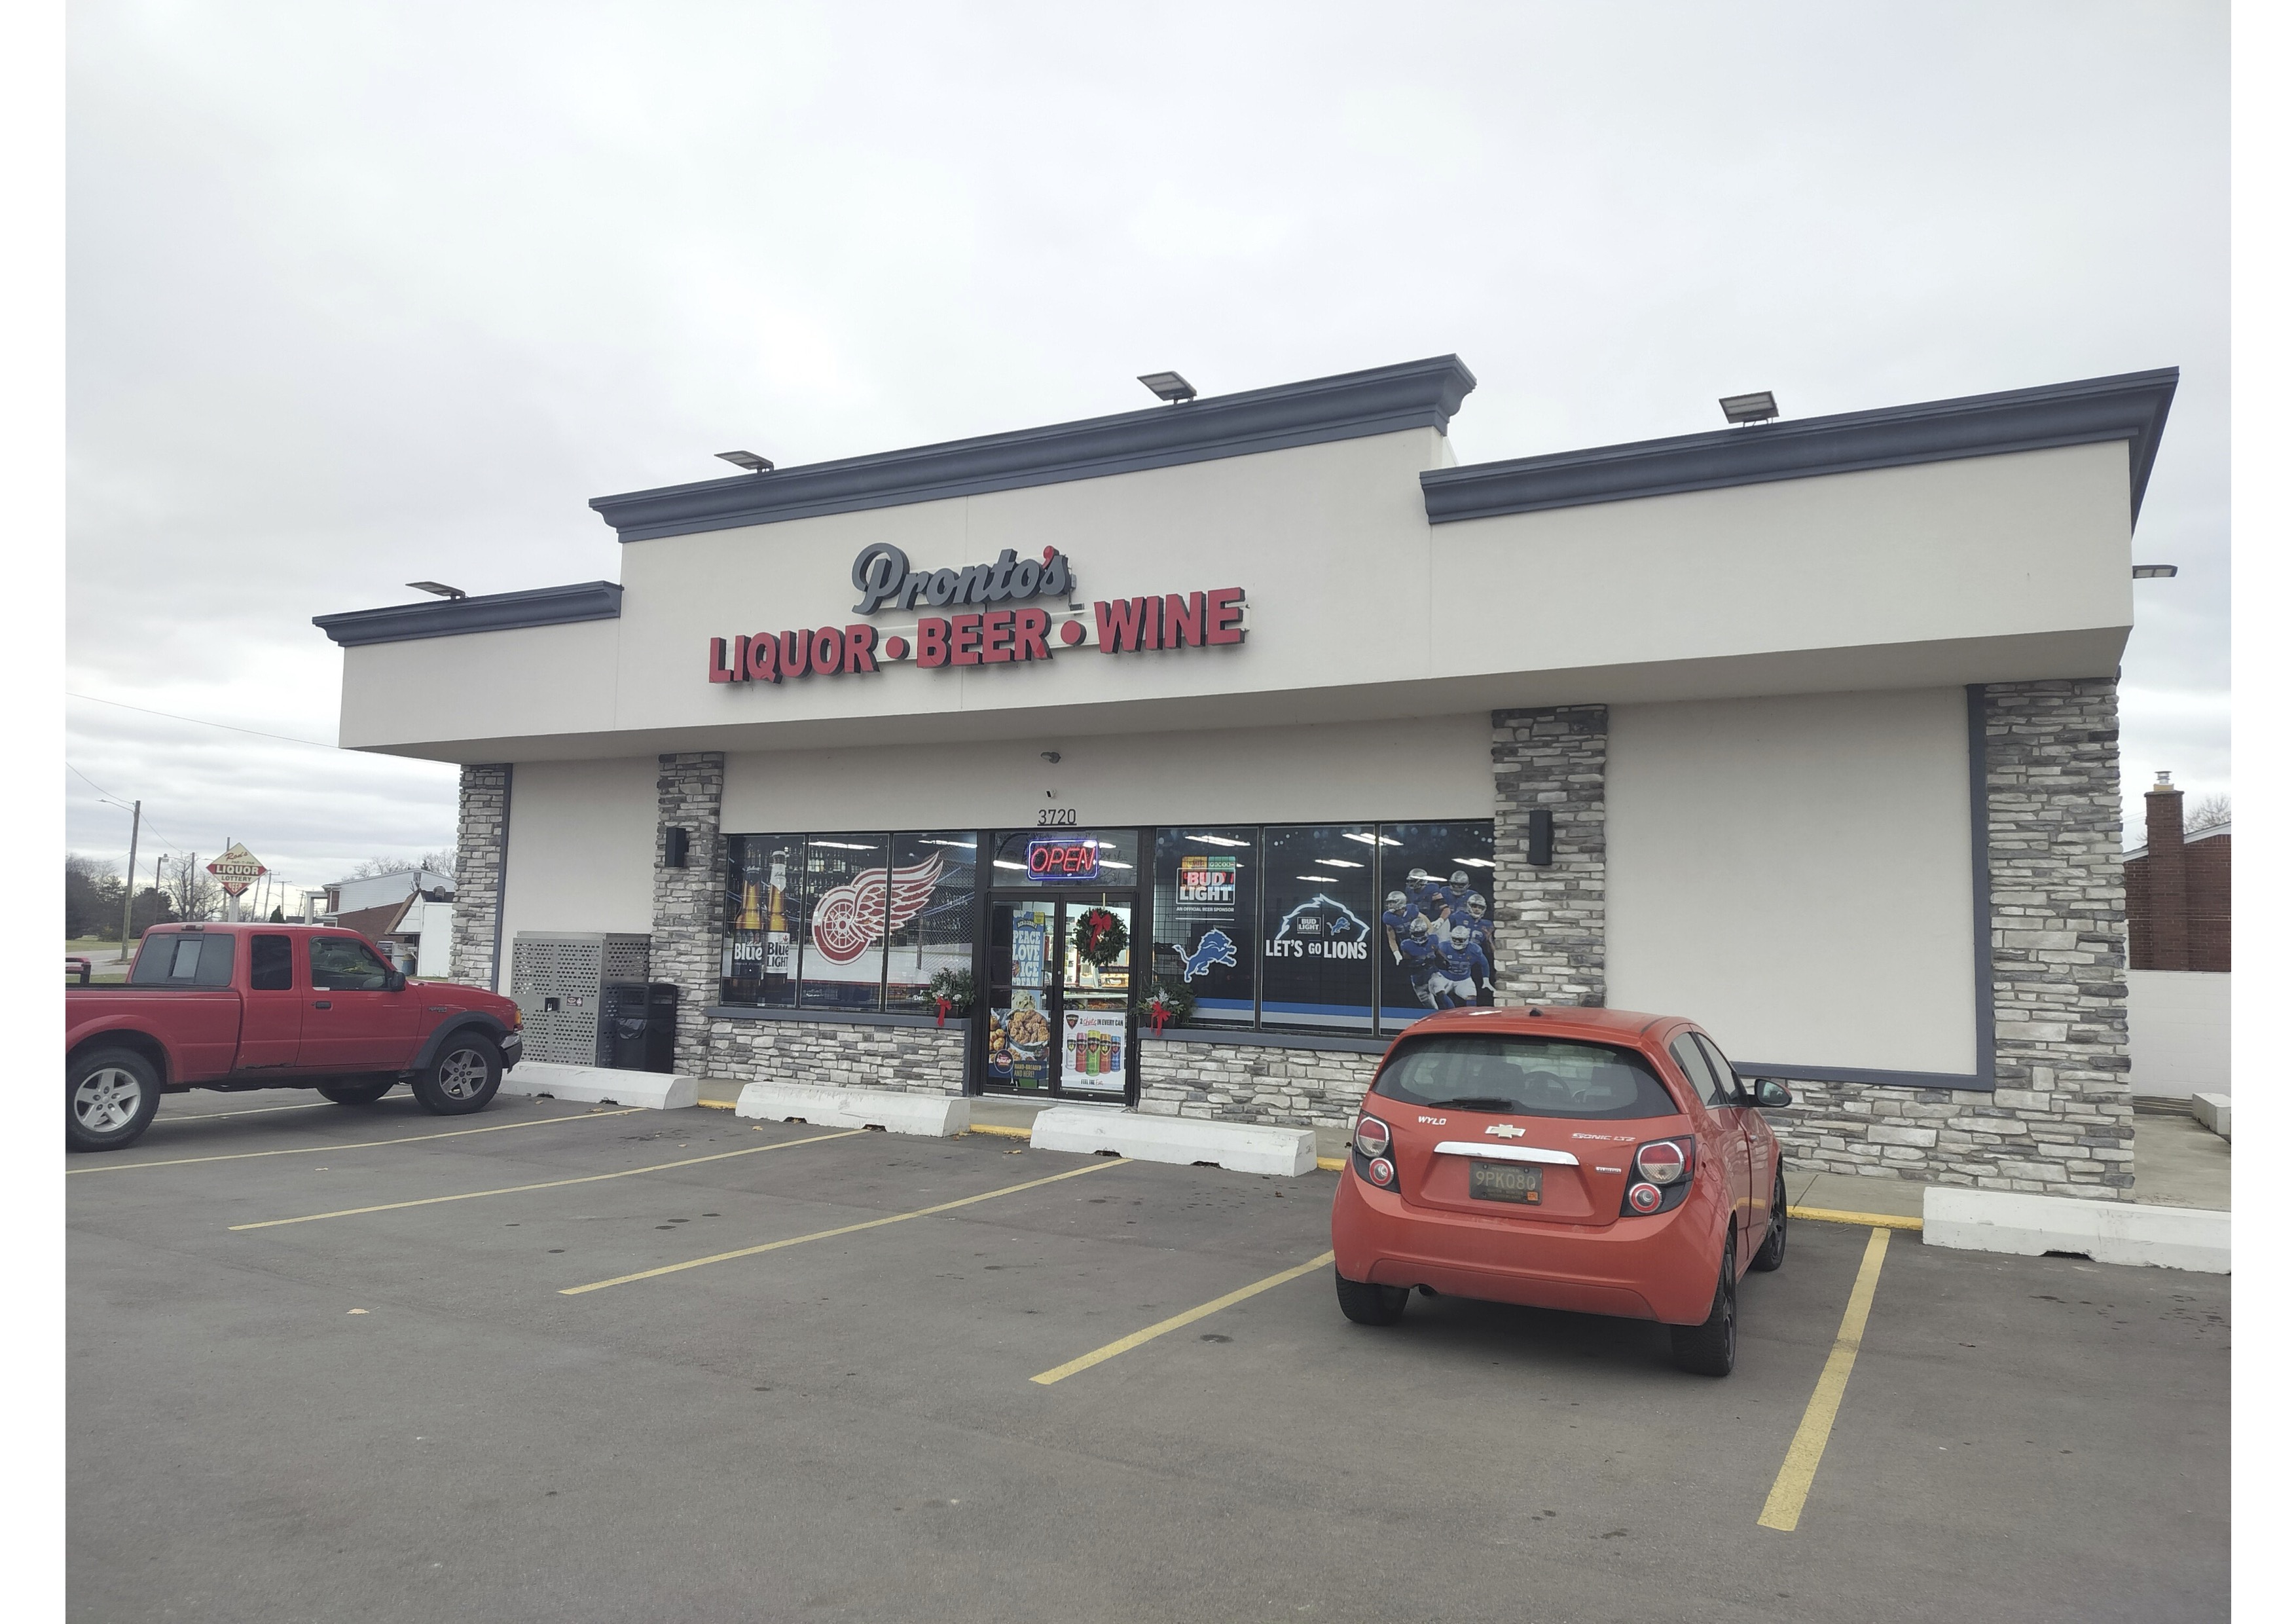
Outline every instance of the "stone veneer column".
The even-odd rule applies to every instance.
[[[724,910],[720,819],[725,760],[722,752],[687,752],[659,756],[657,832],[653,849],[654,890],[650,980],[676,983],[679,993],[676,1064],[681,1075],[709,1075],[709,1023],[703,1011],[718,1000]],[[685,867],[664,867],[662,830],[685,828],[689,837]]]
[[[1492,756],[1496,798],[1493,905],[1500,963],[1495,975],[1499,1003],[1603,1005],[1606,1001],[1605,948],[1607,706],[1585,705],[1492,712]],[[1526,862],[1529,814],[1542,808],[1554,815],[1553,864],[1535,868]]]
[[[450,980],[493,989],[496,978],[496,958],[501,915],[512,769],[510,764],[467,764],[461,768]],[[500,971],[506,983],[508,966],[505,962]]]
[[[1995,1003],[1995,1094],[1971,1128],[2003,1130],[1982,1185],[2130,1199],[2134,1184],[2134,1110],[2128,1087],[2125,906],[2120,869],[2120,772],[2116,680],[2097,678],[1988,685],[1983,691]]]

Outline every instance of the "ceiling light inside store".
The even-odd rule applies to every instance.
[[[1345,838],[1367,845],[1399,846],[1402,842],[1395,839],[1382,836],[1376,839],[1372,835],[1352,832],[1342,832]]]
[[[1319,857],[1312,860],[1324,865],[1358,869],[1363,868],[1365,865],[1357,862],[1332,857]]]
[[[1160,398],[1172,404],[1179,404],[1193,400],[1197,391],[1184,377],[1175,372],[1160,372],[1139,375],[1138,380]]]
[[[1183,837],[1188,841],[1229,848],[1245,848],[1250,845],[1251,841],[1207,834],[1189,834]]]
[[[1102,857],[1099,860],[1102,867],[1129,870],[1135,865]]]
[[[1452,861],[1464,865],[1488,868],[1495,867],[1495,864],[1490,860],[1475,857],[1456,857]]]
[[[977,849],[977,842],[969,841],[953,841],[927,838],[919,842],[966,850],[973,850]]]
[[[879,849],[874,843],[857,843],[820,839],[815,839],[808,842],[811,846],[839,849],[874,852]]]
[[[1728,422],[1734,425],[1746,426],[1777,417],[1778,409],[1772,391],[1763,390],[1742,395],[1721,398],[1719,403]]]
[[[1022,872],[1028,872],[1024,864],[1001,859],[995,859],[992,864],[995,867]]]
[[[1326,884],[1337,882],[1341,877],[1325,874],[1297,874],[1295,878],[1313,883]]]

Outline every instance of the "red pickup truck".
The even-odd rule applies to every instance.
[[[133,1144],[153,1119],[162,1093],[308,1087],[342,1104],[372,1103],[404,1078],[425,1109],[444,1115],[482,1110],[521,1052],[520,1014],[512,999],[452,983],[410,981],[359,934],[329,926],[190,923],[153,928],[145,933],[126,984],[67,987],[67,1133],[69,1148],[110,1151]]]

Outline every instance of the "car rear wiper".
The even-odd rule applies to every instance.
[[[1519,1101],[1494,1096],[1463,1096],[1428,1103],[1431,1108],[1456,1108],[1495,1111],[1517,1111],[1522,1109]]]

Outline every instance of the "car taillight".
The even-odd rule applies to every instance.
[[[1356,1127],[1354,1144],[1358,1153],[1367,1158],[1384,1157],[1391,1145],[1391,1133],[1387,1125],[1377,1118],[1365,1115],[1360,1117]]]
[[[1673,1140],[1660,1140],[1640,1146],[1636,1152],[1635,1164],[1638,1173],[1652,1183],[1661,1185],[1670,1185],[1684,1177],[1687,1169],[1688,1157],[1682,1144]]]
[[[1367,1169],[1367,1175],[1375,1185],[1384,1187],[1392,1185],[1395,1177],[1395,1169],[1391,1161],[1384,1157],[1376,1157],[1370,1160]]]
[[[1685,1200],[1693,1183],[1696,1150],[1694,1136],[1651,1141],[1637,1147],[1630,1162],[1635,1175],[1623,1197],[1620,1215],[1647,1216],[1672,1210]]]

